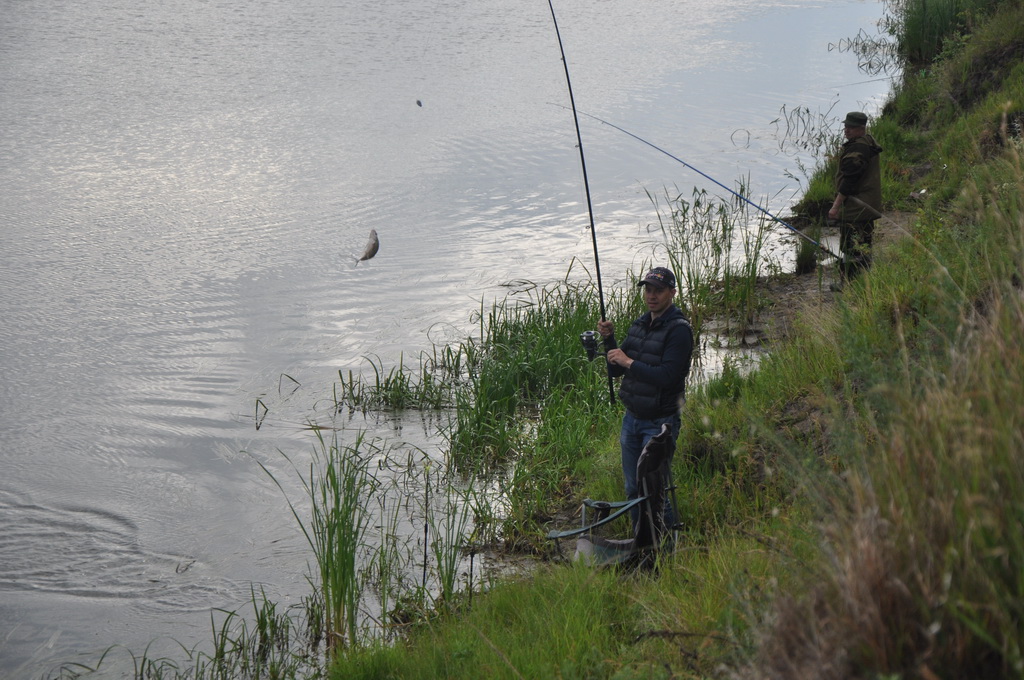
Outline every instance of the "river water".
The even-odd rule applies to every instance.
[[[156,637],[191,645],[208,638],[212,608],[234,609],[249,599],[252,583],[286,605],[306,595],[307,549],[283,496],[255,461],[288,478],[279,451],[302,461],[314,444],[306,423],[319,417],[341,370],[366,371],[368,355],[391,367],[400,357],[473,334],[472,313],[518,279],[548,282],[594,261],[576,140],[558,45],[547,4],[488,0],[303,0],[170,0],[158,3],[7,0],[0,15],[0,550],[0,676],[36,677],[67,661],[87,661],[116,643],[140,651]],[[564,0],[555,3],[578,107],[654,142],[729,185],[742,176],[778,211],[800,190],[801,166],[814,163],[782,131],[779,113],[799,109],[837,121],[849,109],[877,110],[890,84],[859,71],[856,57],[828,46],[875,26],[883,7],[860,0]],[[580,117],[606,287],[617,286],[650,258],[653,208],[645,191],[711,186],[689,169],[608,126]],[[348,426],[441,456],[440,439],[418,418],[357,419]],[[371,228],[380,234],[379,255],[355,266]],[[257,430],[257,402],[267,409]]]

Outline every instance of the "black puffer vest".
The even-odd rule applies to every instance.
[[[687,351],[686,364],[677,381],[666,387],[638,380],[627,372],[623,377],[619,391],[619,398],[630,412],[642,419],[652,419],[669,416],[678,413],[681,399],[685,393],[685,382],[689,371],[692,352],[692,327],[679,309],[674,307],[656,320],[649,329],[646,324],[647,314],[633,322],[620,348],[631,358],[653,367],[661,366],[670,334],[674,332],[683,332],[688,335],[683,344]]]

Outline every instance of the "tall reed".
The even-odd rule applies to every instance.
[[[459,489],[452,479],[441,479],[434,497],[443,499],[440,504],[425,509],[429,531],[428,542],[436,577],[437,593],[433,601],[436,609],[450,609],[455,605],[458,577],[464,553],[468,550],[472,531],[473,490],[471,486],[465,489]]]
[[[329,443],[320,430],[315,430],[318,446],[310,463],[308,476],[299,475],[303,487],[310,501],[311,518],[304,520],[290,499],[289,506],[312,550],[315,563],[311,568],[310,579],[318,594],[319,604],[315,609],[322,619],[319,623],[329,650],[333,651],[359,642],[360,601],[364,584],[358,559],[364,547],[364,539],[368,525],[367,502],[379,485],[369,468],[370,458],[359,450],[365,443],[363,433],[359,434],[354,444],[346,446],[339,443],[336,433]],[[279,488],[284,488],[268,469],[259,463]]]
[[[389,493],[380,494],[378,498],[379,510],[377,514],[380,523],[373,538],[374,548],[370,557],[365,576],[377,597],[376,624],[382,638],[391,639],[395,627],[391,625],[393,616],[408,591],[415,590],[409,585],[412,560],[411,536],[408,531],[404,531],[402,518],[406,509],[404,499],[397,488],[393,487]]]
[[[738,321],[742,331],[750,324],[761,304],[756,286],[758,277],[778,270],[778,265],[765,250],[772,223],[765,219],[751,219],[746,202],[739,199],[730,202],[717,198],[704,190],[694,189],[689,200],[680,193],[666,193],[664,206],[660,199],[649,192],[670,263],[680,280],[680,293],[697,337],[712,318],[724,322],[727,326]],[[747,192],[746,183],[740,183],[738,194]]]

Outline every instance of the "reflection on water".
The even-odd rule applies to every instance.
[[[0,23],[0,263],[0,456],[4,468],[0,496],[0,669],[24,674],[119,643],[141,649],[151,638],[204,639],[210,607],[234,608],[248,598],[250,582],[265,584],[268,597],[294,603],[305,593],[306,550],[283,497],[252,460],[258,458],[285,479],[278,450],[302,457],[312,446],[307,420],[327,417],[337,370],[361,370],[370,355],[389,365],[434,343],[458,341],[474,331],[470,315],[511,280],[551,281],[592,261],[586,206],[561,63],[547,8],[451,0],[389,3],[177,0],[144,6],[122,0],[102,4],[27,0],[8,6]],[[882,8],[855,0],[777,3],[772,0],[719,0],[591,3],[569,0],[556,7],[579,106],[669,149],[726,184],[748,175],[755,195],[771,196],[778,209],[797,191],[797,159],[782,153],[771,123],[782,106],[872,110],[888,85],[864,80],[850,57],[827,52],[827,44],[871,25]],[[582,121],[606,287],[618,285],[652,254],[650,190],[699,185],[699,177],[607,126]],[[435,423],[357,417],[339,425],[439,454]],[[370,228],[381,234],[376,258],[355,266]],[[257,400],[268,409],[259,431],[253,427]]]

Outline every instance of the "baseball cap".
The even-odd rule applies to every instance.
[[[672,271],[664,267],[655,267],[648,272],[643,279],[636,284],[640,286],[647,284],[653,285],[657,288],[676,288],[676,277]]]

